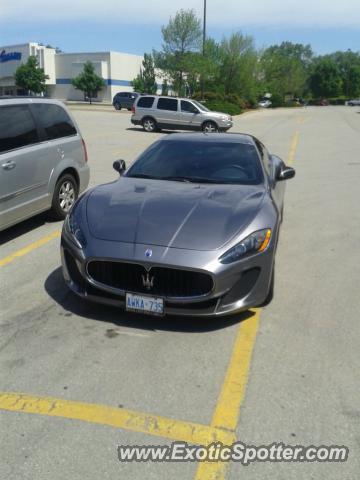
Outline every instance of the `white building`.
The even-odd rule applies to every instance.
[[[96,73],[105,80],[105,88],[98,93],[97,101],[111,102],[115,94],[120,91],[132,91],[131,82],[138,74],[142,65],[143,56],[140,56],[117,52],[71,53],[56,53],[55,49],[45,47],[36,43],[0,47],[0,95],[10,95],[27,94],[16,87],[14,77],[15,71],[22,63],[26,63],[30,55],[36,56],[40,66],[50,78],[46,82],[47,88],[46,95],[61,100],[84,100],[84,93],[77,90],[71,85],[71,80],[81,72],[86,61],[90,61],[94,65]]]

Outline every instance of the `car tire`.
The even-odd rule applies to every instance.
[[[57,182],[55,187],[52,201],[51,214],[54,219],[61,220],[65,218],[69,211],[72,206],[75,202],[78,197],[79,190],[78,185],[74,177],[70,174],[65,174],[59,178]]]
[[[116,102],[115,101],[114,106],[116,110],[121,110],[121,108],[122,108],[120,103]]]
[[[202,131],[205,133],[216,133],[220,130],[219,129],[216,123],[211,121],[207,121],[203,123],[202,127]]]
[[[275,266],[273,266],[270,284],[269,289],[267,296],[264,301],[260,306],[260,307],[264,307],[270,304],[273,299],[274,295],[274,291],[275,275]]]
[[[127,107],[127,110],[130,111],[132,110],[131,107]]]
[[[149,133],[152,133],[158,130],[158,128],[155,120],[154,119],[150,117],[147,117],[142,120],[142,124],[145,131]]]

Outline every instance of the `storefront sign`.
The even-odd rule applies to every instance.
[[[6,53],[3,49],[0,53],[0,63],[1,63],[14,60],[21,60],[21,58],[22,54],[19,52],[14,52]]]

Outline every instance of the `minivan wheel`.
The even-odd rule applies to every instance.
[[[70,209],[75,202],[78,196],[78,186],[73,176],[69,174],[65,174],[60,178],[56,184],[53,196],[51,212],[53,217],[60,220],[65,218]]]
[[[205,133],[214,133],[218,132],[218,127],[214,122],[210,121],[206,121],[202,126],[202,131]]]
[[[114,106],[116,110],[121,110],[121,105],[117,102],[113,104],[115,105]]]
[[[148,118],[143,119],[142,123],[143,127],[146,132],[154,132],[157,130],[157,126],[155,120],[152,120],[154,119],[148,117]]]

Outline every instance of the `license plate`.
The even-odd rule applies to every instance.
[[[139,295],[130,293],[126,293],[126,310],[140,313],[144,313],[156,315],[164,315],[164,303],[162,298],[158,298],[146,296]]]

